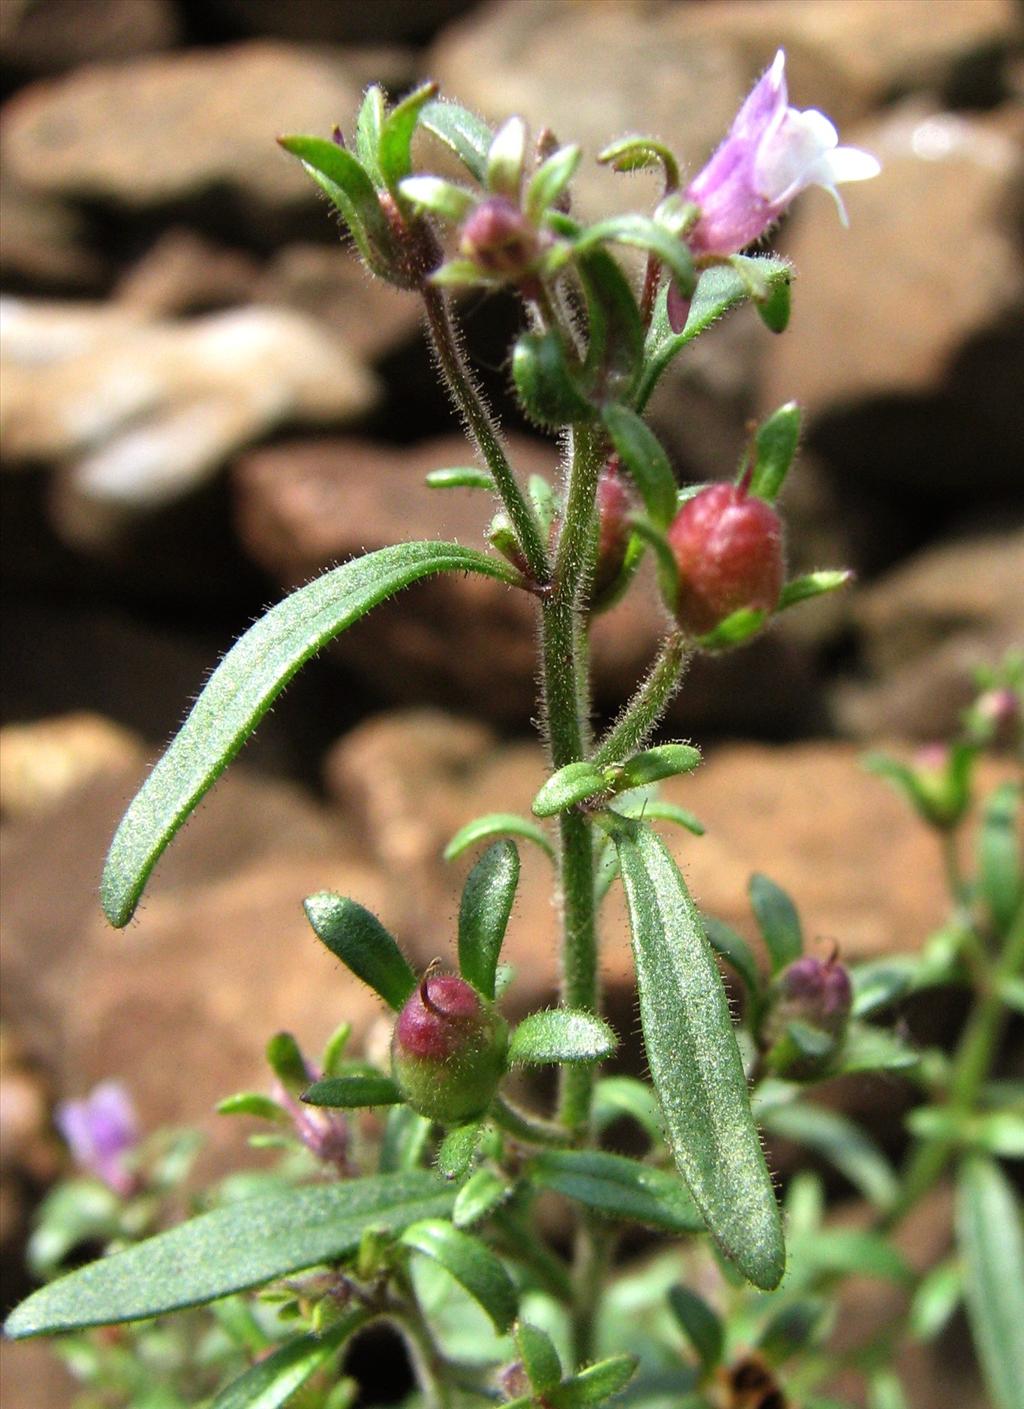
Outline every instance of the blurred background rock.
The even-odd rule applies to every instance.
[[[806,443],[786,499],[794,566],[852,565],[859,583],[841,599],[806,608],[747,651],[693,666],[668,728],[707,745],[708,763],[677,790],[710,828],[682,848],[699,901],[745,929],[745,876],[757,866],[793,890],[812,935],[836,939],[851,959],[918,943],[943,912],[937,858],[901,805],[856,765],[865,741],[926,742],[951,730],[970,692],[970,671],[1024,640],[1024,209],[1021,11],[1009,0],[2,0],[0,11],[3,164],[0,430],[2,434],[4,982],[2,1235],[13,1250],[58,1158],[48,1134],[50,1102],[110,1075],[128,1076],[147,1122],[200,1122],[212,1135],[207,1173],[222,1167],[241,1137],[209,1114],[218,1096],[262,1080],[260,1049],[274,1025],[292,1027],[312,1050],[344,1013],[365,1033],[380,1014],[312,941],[297,904],[312,889],[336,887],[378,910],[422,961],[447,953],[460,878],[438,860],[445,839],[477,810],[528,806],[541,766],[531,735],[533,630],[529,608],[494,586],[451,579],[417,588],[345,636],[305,672],[163,862],[138,922],[124,935],[105,929],[94,899],[101,860],[121,808],[221,651],[280,593],[350,554],[411,536],[483,537],[480,497],[425,490],[425,470],[466,459],[423,346],[416,305],[363,275],[299,167],[274,145],[278,132],[350,126],[364,84],[379,80],[396,96],[427,75],[493,120],[514,110],[594,152],[627,129],[657,133],[695,170],[778,45],[786,46],[793,102],[822,108],[884,164],[879,180],[851,190],[849,234],[819,191],[800,200],[774,241],[797,265],[792,330],[777,341],[747,311],[706,336],[660,389],[651,413],[683,481],[729,475],[751,421],[793,396],[807,408]],[[597,709],[607,713],[628,693],[658,637],[660,614],[638,591],[599,624],[595,649]],[[551,469],[552,454],[515,415],[502,358],[517,315],[509,301],[471,299],[463,308],[482,372],[524,469]],[[510,943],[524,975],[513,1001],[523,1006],[554,991],[553,918],[541,865],[528,856]],[[584,165],[579,200],[589,214],[647,198],[653,188]],[[622,934],[606,957],[614,1011],[624,1034],[634,1027]],[[963,1386],[937,1375],[919,1403],[964,1405]],[[67,1392],[34,1380],[32,1405],[63,1404]],[[16,1255],[4,1275],[5,1304],[25,1288]],[[5,1374],[43,1374],[20,1348]]]

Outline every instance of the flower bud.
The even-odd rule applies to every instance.
[[[120,1082],[110,1080],[98,1084],[85,1098],[58,1103],[55,1114],[55,1123],[69,1146],[73,1159],[80,1169],[95,1176],[121,1197],[128,1197],[140,1188],[140,1180],[131,1162],[141,1139],[136,1112],[126,1089]]]
[[[592,610],[599,611],[613,600],[624,565],[631,532],[629,515],[634,507],[634,500],[628,483],[620,471],[618,457],[613,455],[599,477],[596,498],[598,521],[598,541],[592,592]]]
[[[537,232],[517,205],[503,196],[493,196],[481,201],[462,227],[459,249],[462,256],[471,261],[483,272],[511,281],[518,281],[529,273],[538,254]]]
[[[762,1029],[762,1044],[768,1052],[768,1064],[780,1073],[798,1078],[812,1075],[830,1059],[845,1034],[852,1006],[852,987],[848,970],[834,956],[826,961],[805,954],[786,967],[776,978],[769,995],[768,1008]]]
[[[696,636],[707,634],[734,612],[746,608],[772,611],[777,604],[785,576],[782,527],[777,514],[766,502],[747,493],[745,486],[719,483],[702,490],[684,504],[666,533],[680,575],[675,615],[684,632]]]
[[[392,1073],[409,1105],[421,1115],[446,1125],[458,1124],[480,1116],[486,1110],[506,1069],[507,1026],[496,1010],[459,976],[429,973],[405,1004],[397,1020],[392,1041]]]

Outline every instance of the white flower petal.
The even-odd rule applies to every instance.
[[[881,165],[875,157],[867,152],[853,147],[839,147],[827,154],[827,159],[833,183],[842,183],[872,179],[880,173]]]
[[[838,135],[834,126],[823,114],[814,110],[800,111],[788,107],[781,122],[770,131],[760,145],[755,158],[754,179],[758,193],[772,205],[784,205],[809,183],[807,173],[822,157],[837,146]]]

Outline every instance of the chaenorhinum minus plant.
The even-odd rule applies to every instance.
[[[444,492],[487,491],[493,502],[486,549],[435,541],[396,544],[339,566],[273,607],[227,654],[125,816],[108,854],[101,899],[112,925],[127,925],[164,848],[294,674],[326,642],[404,587],[439,572],[475,573],[532,598],[538,616],[542,723],[550,770],[528,816],[493,814],[468,821],[445,850],[449,860],[474,852],[448,957],[418,974],[383,923],[355,899],[323,891],[304,900],[312,932],[395,1015],[389,1059],[351,1056],[344,1024],[314,1066],[287,1032],[270,1039],[271,1091],[228,1095],[220,1110],[264,1122],[256,1142],[282,1151],[272,1173],[234,1176],[204,1195],[197,1216],[164,1229],[169,1179],[152,1174],[124,1100],[99,1091],[61,1122],[86,1177],[55,1189],[39,1220],[37,1270],[53,1276],[98,1239],[109,1253],[50,1281],[12,1312],[11,1337],[58,1333],[75,1371],[114,1403],[150,1403],[139,1387],[161,1376],[154,1404],[342,1409],[360,1390],[343,1372],[346,1346],[373,1322],[389,1322],[405,1341],[413,1378],[409,1405],[567,1409],[614,1400],[644,1409],[837,1409],[828,1387],[839,1369],[860,1371],[874,1409],[905,1403],[891,1360],[903,1338],[932,1339],[963,1300],[995,1404],[1019,1409],[1024,1378],[1024,1257],[1013,1193],[999,1161],[1024,1151],[1021,1094],[992,1076],[1009,1009],[1021,1006],[1024,922],[1015,784],[1000,785],[984,800],[975,867],[963,866],[962,824],[976,798],[975,761],[1020,726],[1021,668],[1014,660],[990,673],[958,739],[926,762],[872,761],[907,797],[942,843],[951,890],[950,922],[916,954],[847,968],[837,948],[808,946],[795,902],[765,875],[751,878],[750,901],[770,967],[765,974],[742,936],[698,909],[659,828],[672,823],[699,837],[701,821],[656,791],[701,763],[691,743],[651,743],[692,655],[740,646],[789,609],[846,583],[842,569],[788,578],[780,497],[799,444],[800,410],[787,403],[755,429],[732,479],[681,488],[643,411],[666,366],[719,318],[749,302],[774,333],[787,324],[792,269],[772,254],[745,254],[806,187],[870,178],[879,168],[868,154],[844,147],[824,115],[790,108],[780,51],[706,167],[685,185],[671,148],[643,134],[615,141],[597,159],[617,171],[657,167],[665,188],[654,209],[585,223],[573,212],[572,181],[583,154],[513,117],[496,131],[427,84],[392,106],[370,87],[350,136],[282,138],[326,197],[370,272],[420,299],[445,388],[479,456],[475,467],[438,467],[428,482]],[[511,288],[524,310],[508,364],[522,412],[563,447],[561,481],[521,480],[472,371],[451,291]],[[593,735],[586,646],[591,622],[632,589],[644,554],[654,559],[665,637],[647,675],[606,734]],[[552,863],[561,920],[562,1001],[511,1024],[502,1003],[513,974],[500,956],[519,880],[519,845],[538,847]],[[650,1082],[601,1073],[619,1040],[601,1013],[599,916],[613,884],[625,893]],[[808,1098],[816,1083],[857,1071],[902,1075],[922,1098],[909,1119],[911,1152],[901,1170],[854,1122]],[[950,1172],[957,1182],[958,1256],[916,1276],[892,1240],[909,1210]],[[804,1146],[864,1196],[870,1217],[855,1228],[829,1225],[819,1175],[798,1174],[780,1204],[758,1129]],[[971,993],[970,1015],[953,1056],[915,1051],[894,1021],[909,994],[956,983]],[[854,1348],[831,1348],[838,1296],[849,1273],[886,1280],[905,1292],[905,1311]],[[558,1068],[552,1109],[526,1109],[509,1094],[510,1074],[539,1064]],[[668,1250],[638,1256],[637,1227],[669,1235]],[[556,1230],[543,1208],[555,1197],[567,1212]],[[732,1013],[718,961],[743,1002]]]

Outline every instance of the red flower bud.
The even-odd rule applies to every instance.
[[[468,218],[462,228],[459,252],[485,272],[509,280],[518,281],[529,273],[538,253],[537,233],[524,214],[513,202],[502,196],[492,196],[482,201]]]
[[[409,1105],[420,1114],[444,1124],[458,1124],[481,1115],[486,1109],[506,1068],[507,1026],[495,1009],[466,980],[454,975],[427,975],[399,1013],[392,1041],[392,1064],[394,1077]]]
[[[683,505],[666,534],[678,568],[680,585],[674,614],[683,630],[694,636],[709,633],[733,612],[746,608],[771,611],[777,604],[785,574],[781,521],[768,503],[747,493],[745,487],[722,483],[706,487]]]
[[[635,505],[629,484],[620,472],[618,457],[613,455],[601,474],[597,485],[598,543],[592,594],[592,608],[599,611],[604,604],[603,599],[614,590],[623,567],[631,532],[629,515]]]

